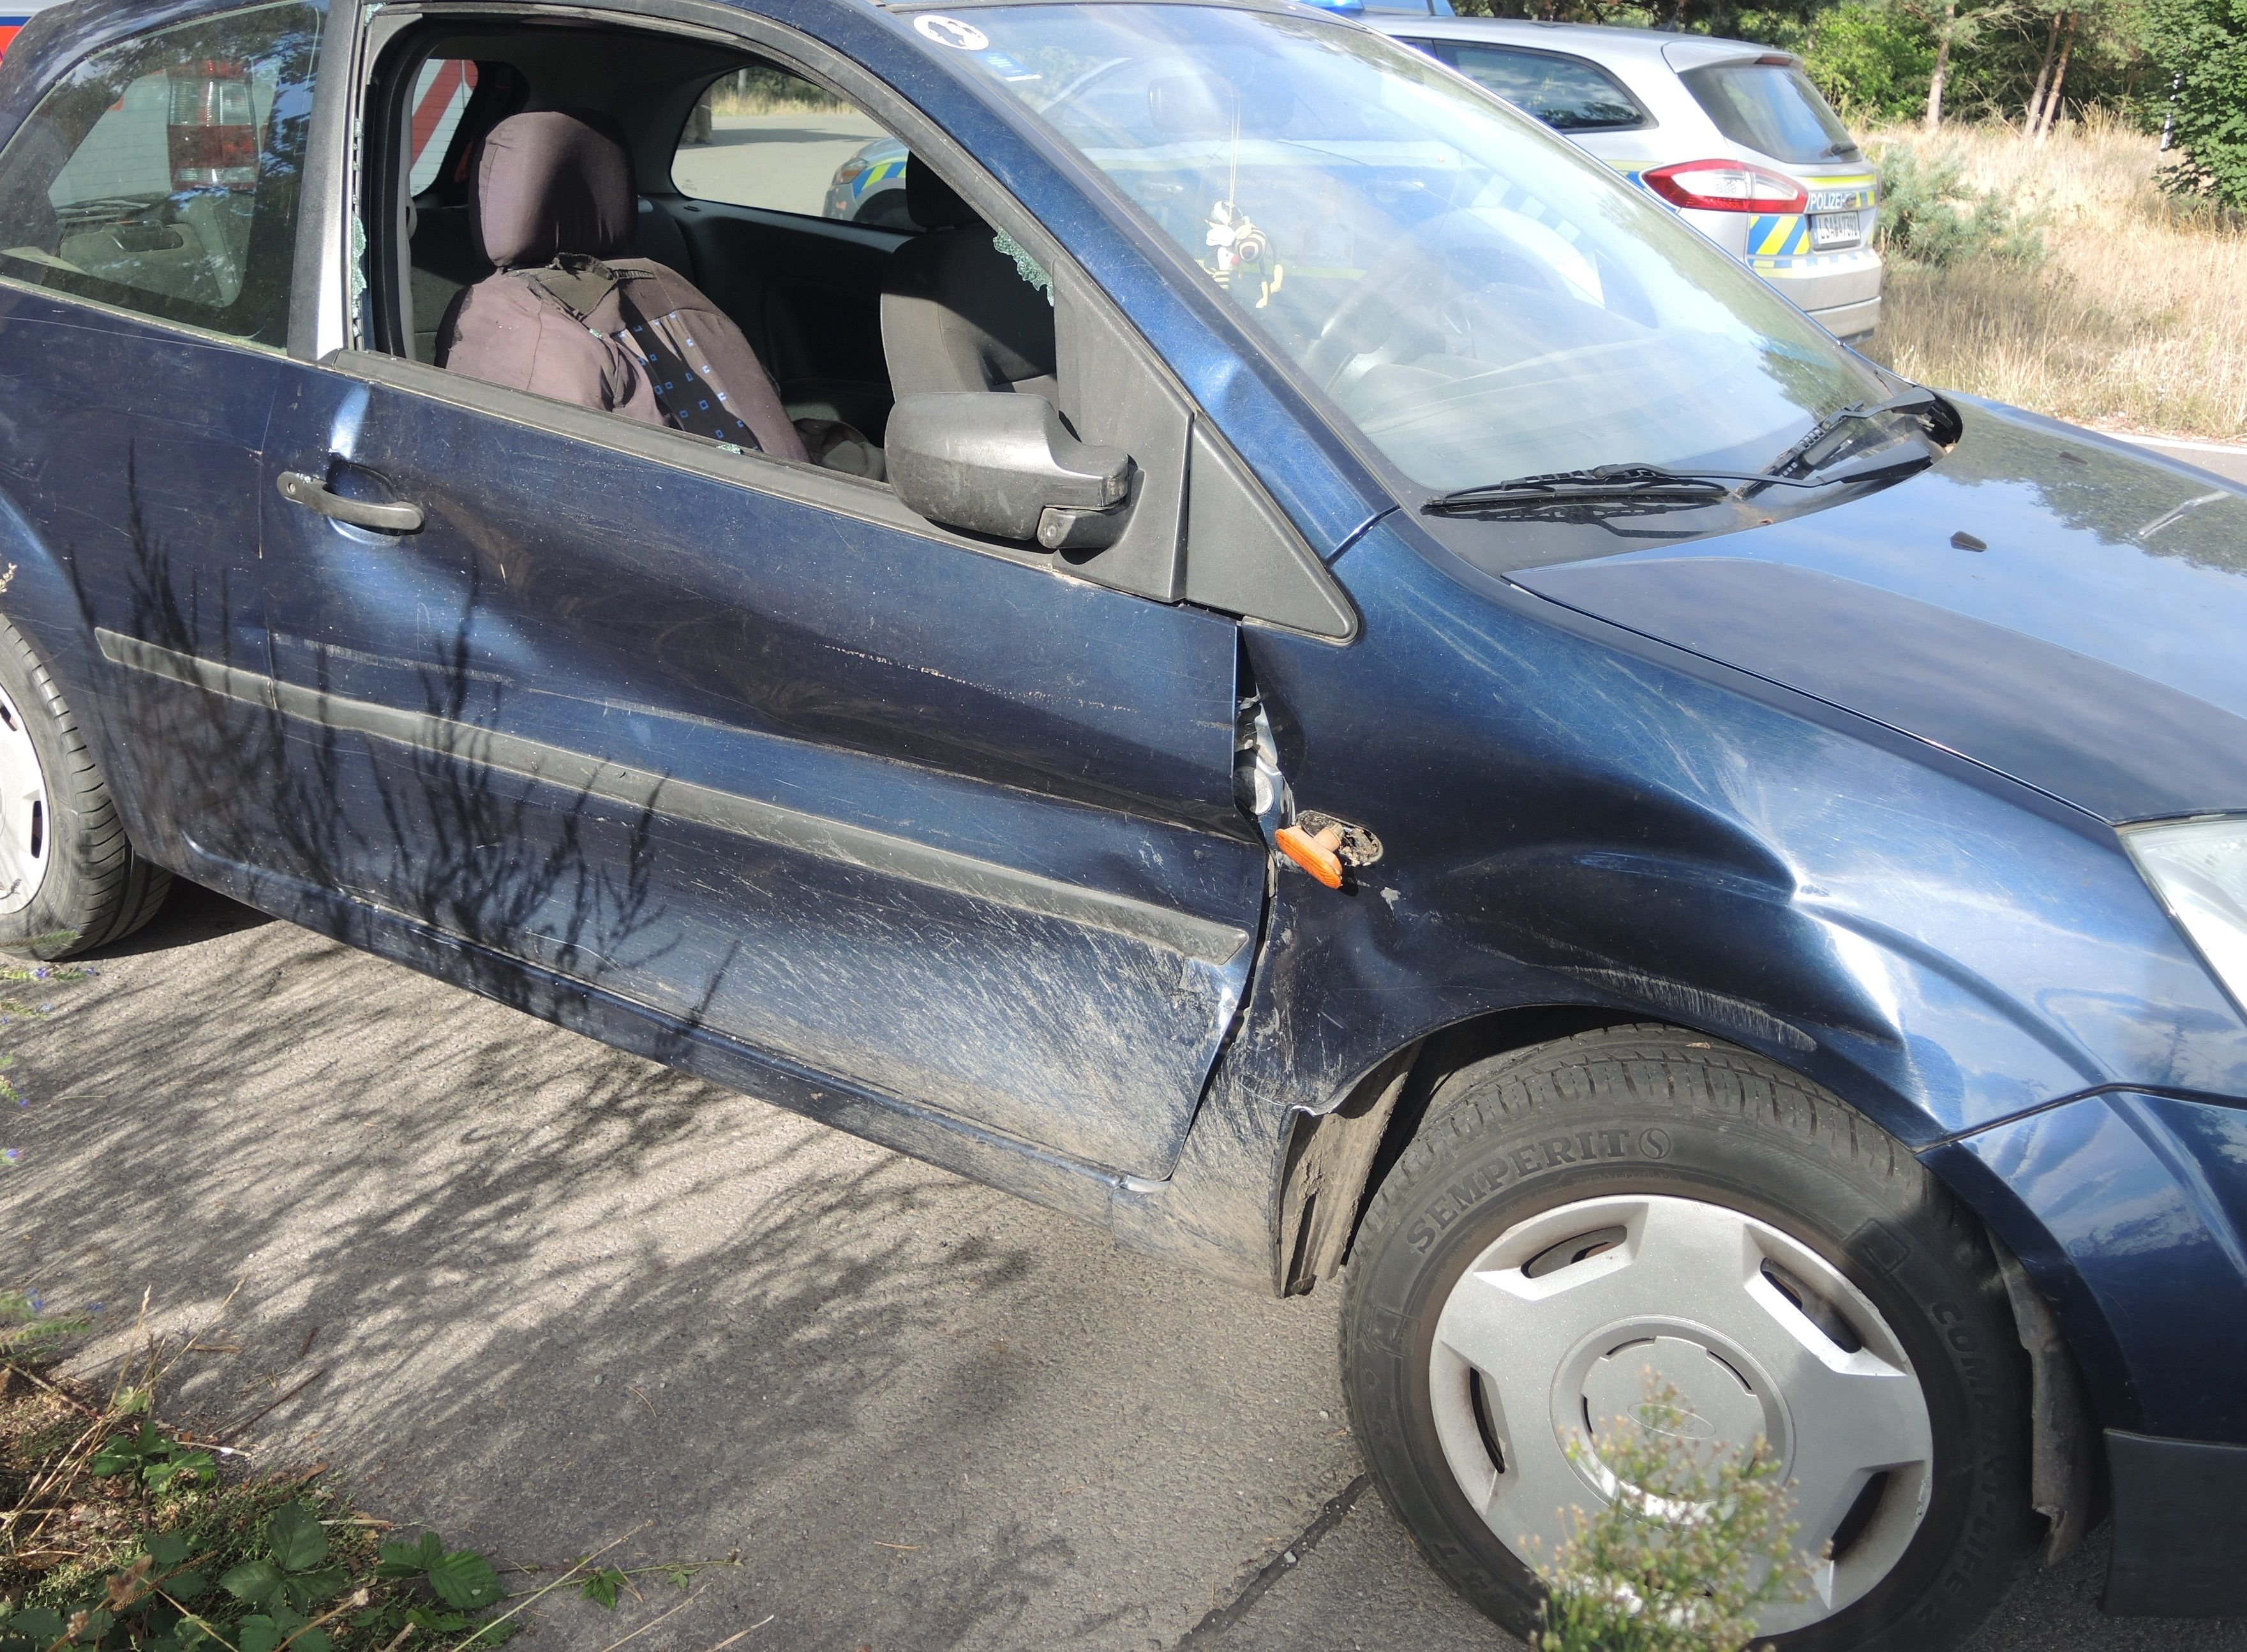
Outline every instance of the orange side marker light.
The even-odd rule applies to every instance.
[[[1344,840],[1340,826],[1330,825],[1314,835],[1295,825],[1278,829],[1274,837],[1279,850],[1325,887],[1339,890],[1344,883],[1344,868],[1337,852]]]

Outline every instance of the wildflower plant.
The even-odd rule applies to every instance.
[[[1615,1485],[1614,1499],[1591,1514],[1574,1510],[1574,1531],[1538,1573],[1548,1593],[1535,1652],[1742,1652],[1753,1642],[1759,1609],[1778,1601],[1802,1598],[1810,1586],[1812,1562],[1795,1548],[1789,1497],[1776,1456],[1760,1437],[1745,1451],[1718,1443],[1696,1444],[1684,1432],[1690,1414],[1677,1392],[1649,1374],[1645,1403],[1601,1429],[1597,1447],[1581,1437],[1567,1444],[1570,1458],[1596,1480]]]

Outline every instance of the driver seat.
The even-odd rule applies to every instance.
[[[1058,403],[1054,309],[1047,292],[1031,284],[1009,255],[998,249],[993,231],[954,190],[916,156],[909,156],[905,168],[906,211],[924,232],[898,244],[885,264],[880,302],[882,342],[894,396],[926,392],[1007,392],[1041,395]]]

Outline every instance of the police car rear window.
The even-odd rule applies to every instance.
[[[1644,112],[1627,91],[1606,72],[1585,59],[1553,53],[1453,42],[1436,43],[1438,54],[1472,79],[1554,129],[1569,133],[1632,129],[1650,124]]]
[[[1680,77],[1697,103],[1725,137],[1779,161],[1798,164],[1856,158],[1860,152],[1849,133],[1800,68],[1790,59],[1783,58],[1732,61],[1684,71]]]

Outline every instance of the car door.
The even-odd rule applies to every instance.
[[[1113,589],[1032,548],[970,543],[907,512],[887,487],[487,385],[393,354],[351,350],[289,367],[267,440],[262,564],[290,790],[269,868],[447,941],[464,979],[512,996],[522,966],[627,1002],[677,1039],[716,1040],[857,1096],[1120,1172],[1159,1177],[1172,1161],[1245,987],[1265,896],[1267,851],[1233,796],[1238,627],[1226,617]],[[1178,577],[1189,410],[1083,294],[1063,295],[1062,393],[1088,432],[1122,431],[1144,470],[1130,552],[1166,596]]]
[[[71,570],[81,610],[113,671],[113,714],[135,731],[132,748],[151,771],[136,788],[151,835],[229,857],[244,854],[261,829],[252,806],[270,754],[254,695],[209,696],[198,685],[228,677],[255,686],[269,675],[256,557],[260,451],[287,340],[297,199],[323,9],[292,0],[195,17],[99,47],[62,72],[0,156],[0,325],[8,338],[0,390],[0,479],[27,523]]]
[[[690,468],[650,449],[678,437],[540,408],[407,361],[352,357],[292,369],[270,441],[265,557],[280,708],[290,720],[295,871],[363,902],[638,1003],[685,1032],[718,1035],[890,1097],[1121,1171],[1162,1174],[1244,987],[1265,882],[1265,852],[1232,801],[1235,627],[1216,615],[1153,603],[912,529],[872,484],[796,487],[761,456]],[[359,528],[280,495],[283,474],[422,513],[413,534]]]

